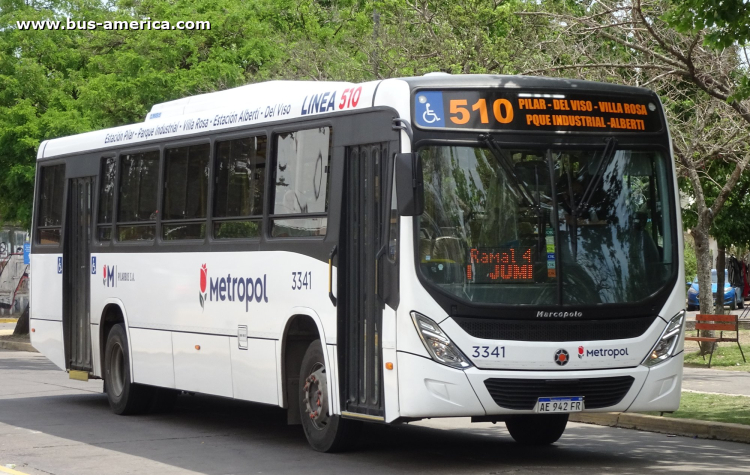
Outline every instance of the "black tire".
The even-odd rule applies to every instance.
[[[328,388],[324,356],[320,340],[315,340],[309,346],[302,360],[299,383],[299,408],[303,429],[309,443],[314,450],[321,452],[339,452],[350,448],[355,441],[362,422],[342,418],[328,413]],[[320,396],[315,395],[320,392]]]
[[[129,351],[125,329],[122,324],[115,324],[109,332],[105,349],[104,367],[105,371],[104,384],[110,406],[114,413],[120,415],[136,414],[145,412],[152,400],[154,392],[154,388],[137,384],[131,382],[129,362]]]
[[[505,424],[510,434],[516,442],[526,445],[549,445],[559,440],[565,430],[569,415],[567,414],[555,414],[541,415],[533,414],[531,415],[522,415],[512,416],[506,420]]]

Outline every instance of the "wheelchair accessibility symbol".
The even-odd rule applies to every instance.
[[[419,125],[425,127],[445,127],[443,115],[443,96],[442,92],[434,91],[421,91],[416,94],[415,101],[415,122]]]
[[[425,123],[431,124],[435,122],[440,120],[440,119],[435,112],[430,109],[430,104],[426,102],[425,107],[426,109],[422,116]]]

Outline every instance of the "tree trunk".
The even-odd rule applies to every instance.
[[[24,335],[28,335],[29,333],[30,322],[29,321],[30,310],[30,306],[28,303],[25,309],[18,321],[14,330],[13,335],[15,336]]]
[[[724,314],[724,293],[723,291],[725,283],[725,274],[724,269],[726,268],[725,247],[721,246],[718,250],[716,267],[717,275],[717,288],[715,300],[715,304],[716,314]]]
[[[710,254],[709,243],[708,226],[699,217],[699,221],[696,226],[691,232],[694,240],[697,262],[697,273],[699,289],[699,296],[700,314],[713,314],[713,303],[711,273],[712,264]],[[708,342],[700,342],[700,348],[701,354],[711,353],[712,343]],[[700,335],[706,337],[713,337],[713,331],[703,330]]]

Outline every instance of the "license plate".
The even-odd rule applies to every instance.
[[[581,412],[584,408],[584,404],[583,397],[539,397],[534,410],[537,413],[562,413]]]

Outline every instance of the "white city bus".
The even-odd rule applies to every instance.
[[[677,410],[682,374],[685,294],[680,212],[668,129],[658,96],[645,89],[579,81],[529,77],[435,74],[365,83],[275,81],[156,104],[142,123],[47,141],[39,147],[32,250],[32,344],[74,379],[102,378],[114,413],[132,414],[168,406],[182,390],[286,407],[289,423],[302,425],[311,446],[320,451],[342,450],[363,421],[397,423],[437,417],[471,417],[473,421],[504,421],[512,437],[520,443],[549,444],[559,439],[572,412]]]

